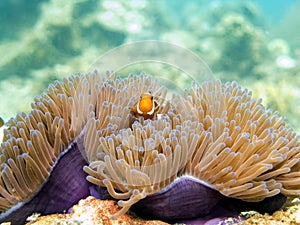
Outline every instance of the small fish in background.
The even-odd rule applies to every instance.
[[[1,116],[0,119],[0,127],[1,127],[5,124],[3,119],[2,118]]]
[[[3,141],[4,133],[4,129],[8,128],[7,127],[6,125],[5,127],[5,122],[4,121],[0,116],[0,143],[4,142]]]
[[[152,119],[156,118],[156,112],[157,112],[159,108],[159,104],[157,102],[154,98],[151,92],[146,92],[141,95],[139,100],[136,105],[136,107],[132,107],[131,109],[130,128],[135,121],[139,121],[139,118],[141,118],[145,120],[148,119]]]

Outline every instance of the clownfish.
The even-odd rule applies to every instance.
[[[137,118],[142,117],[145,119],[153,119],[159,107],[158,103],[157,102],[154,98],[151,92],[146,92],[141,95],[139,100],[137,103],[136,107],[132,107],[131,110],[132,114]]]

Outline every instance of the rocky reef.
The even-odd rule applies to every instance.
[[[17,112],[28,111],[30,106],[27,102],[44,89],[48,83],[61,78],[66,74],[72,74],[78,71],[88,71],[90,65],[101,55],[113,48],[125,43],[150,39],[171,42],[188,48],[204,59],[211,67],[216,77],[225,81],[235,80],[255,90],[261,83],[266,87],[266,91],[260,88],[261,95],[265,96],[267,106],[278,110],[285,115],[296,130],[300,125],[297,119],[299,96],[299,48],[296,40],[298,29],[292,29],[297,20],[297,11],[298,3],[285,14],[280,24],[271,24],[261,6],[249,1],[238,2],[232,1],[221,2],[217,1],[190,1],[186,3],[176,2],[166,0],[154,3],[146,0],[134,0],[123,2],[110,0],[100,1],[81,1],[63,2],[55,0],[47,0],[25,4],[15,1],[1,3],[0,8],[2,12],[1,24],[0,63],[0,79],[1,115],[6,121]],[[277,91],[273,88],[282,79],[291,87],[287,90],[283,87],[280,92],[290,100],[279,103]],[[172,73],[169,78],[182,82],[182,76]],[[149,65],[140,69],[155,73]],[[168,74],[169,67],[161,68]],[[19,96],[27,100],[19,102]],[[132,67],[131,71],[139,72]]]

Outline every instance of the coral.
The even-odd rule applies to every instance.
[[[144,0],[132,0],[125,2],[116,1],[112,0],[106,0],[101,2],[100,8],[100,12],[97,17],[97,21],[101,24],[106,27],[110,30],[115,30],[120,31],[124,33],[139,33],[140,31],[145,29],[145,27],[149,26],[150,21],[145,14],[141,14],[140,12],[145,10],[149,3]]]
[[[294,80],[285,79],[287,80],[282,80],[278,82],[269,82],[263,81],[255,83],[252,88],[257,98],[259,96],[263,98],[263,103],[268,107],[276,110],[286,117],[287,120],[296,131],[299,132],[299,128],[300,124],[298,119],[296,119],[300,117],[298,103],[300,100],[299,95],[300,93],[297,87],[299,84],[298,80]]]
[[[71,214],[58,214],[47,216],[38,217],[26,225],[36,225],[59,224],[78,225],[79,223],[83,225],[90,225],[88,224],[99,225],[107,224],[114,225],[124,224],[139,225],[167,225],[167,223],[161,221],[155,220],[153,221],[149,220],[145,220],[137,218],[131,215],[124,215],[118,219],[114,220],[110,219],[110,216],[114,213],[118,211],[118,207],[115,201],[109,200],[104,201],[91,197],[87,198],[79,201],[79,203],[73,206]]]
[[[264,49],[264,34],[261,30],[250,23],[241,16],[237,14],[229,14],[224,16],[220,22],[216,27],[216,34],[220,39],[220,53],[216,66],[218,70],[223,70],[237,73],[239,76],[243,77],[251,74],[255,76],[255,68],[260,62],[264,57],[263,53]]]
[[[39,3],[44,1],[34,0],[30,2],[14,1],[2,2],[0,5],[1,16],[0,25],[0,31],[1,35],[0,39],[2,44],[5,41],[17,40],[22,33],[27,31],[36,21],[40,14],[39,7]],[[13,23],[13,28],[12,26]]]
[[[78,15],[75,13],[77,8],[80,3],[76,2],[69,2],[67,3],[55,0],[41,4],[41,11],[40,16],[36,23],[31,28],[29,32],[20,37],[17,43],[12,44],[10,47],[15,50],[13,55],[3,62],[3,70],[1,71],[5,76],[9,76],[18,67],[18,72],[22,70],[22,74],[13,74],[16,75],[22,76],[26,73],[31,72],[31,70],[43,68],[47,66],[52,66],[58,63],[64,63],[71,57],[82,54],[85,50],[84,46],[90,47],[91,43],[99,43],[110,36],[114,37],[110,42],[110,44],[106,43],[102,50],[103,51],[122,42],[124,38],[120,33],[110,31],[110,33],[99,24],[97,24],[95,18],[88,24],[85,23],[85,18],[88,17],[87,12],[81,11],[82,15]],[[89,30],[94,30],[93,35],[85,35],[91,31]],[[92,4],[97,6],[97,3],[89,3]],[[97,46],[98,49],[103,46]]]
[[[247,219],[245,221],[237,223],[240,225],[262,224],[276,224],[280,225],[291,224],[295,224],[295,225],[300,223],[300,206],[298,201],[297,205],[295,202],[294,204],[279,211],[274,212],[272,215],[266,214],[262,215],[256,212],[245,212],[244,215]]]
[[[288,44],[285,40],[276,38],[278,39],[271,40],[268,44],[267,48],[271,55],[275,58],[282,55],[288,55],[290,52],[290,48]]]

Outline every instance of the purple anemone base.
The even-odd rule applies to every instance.
[[[133,206],[133,210],[139,214],[147,217],[159,219],[167,221],[170,220],[182,219],[199,217],[207,215],[210,213],[220,200],[222,196],[219,192],[209,187],[204,185],[199,181],[191,177],[187,176],[182,176],[174,181],[174,182],[161,191],[154,194],[150,195],[143,199]]]
[[[257,203],[251,203],[236,199],[225,197],[219,192],[211,188],[204,183],[190,176],[182,176],[162,190],[146,197],[131,207],[131,209],[144,219],[159,219],[167,222],[176,223],[197,224],[201,225],[228,224],[225,220],[229,217],[234,217],[236,222],[243,219],[238,217],[241,211],[254,210],[263,213],[267,212],[271,213],[279,209],[286,201],[286,197],[280,194]],[[110,198],[105,188],[96,187],[88,182],[86,179],[87,174],[82,170],[83,166],[87,164],[79,149],[81,144],[79,139],[78,146],[75,142],[59,156],[56,164],[51,172],[48,180],[43,186],[40,191],[27,201],[20,203],[5,213],[0,215],[0,222],[10,221],[12,225],[24,224],[27,217],[34,213],[39,213],[43,215],[65,212],[80,200],[90,195],[103,199]]]
[[[66,212],[71,207],[79,201],[80,199],[85,198],[90,195],[89,188],[92,185],[86,181],[86,174],[82,169],[86,162],[79,150],[76,143],[72,143],[65,152],[60,155],[47,181],[38,193],[32,198],[26,202],[20,203],[5,213],[0,215],[0,222],[9,221],[13,225],[24,224],[27,217],[34,213],[39,213],[43,215]]]
[[[239,214],[244,211],[254,210],[263,213],[272,213],[282,207],[286,200],[286,197],[281,194],[266,199],[260,202],[247,202],[237,199],[235,199],[224,196],[219,192],[209,187],[204,183],[196,179],[189,176],[182,176],[174,181],[174,182],[159,192],[148,196],[132,206],[132,210],[142,217],[150,219],[159,219],[168,222],[175,223],[198,224],[196,225],[231,224],[245,219],[239,216]],[[226,222],[224,221],[230,217],[232,221]]]

